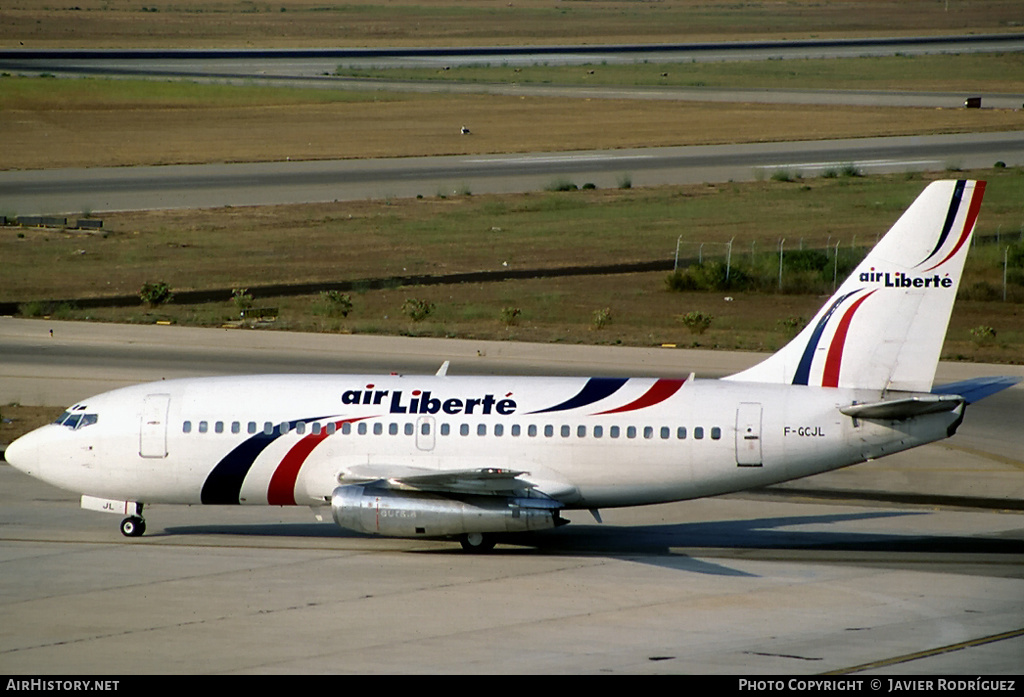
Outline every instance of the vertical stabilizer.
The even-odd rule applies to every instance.
[[[726,379],[753,382],[925,392],[930,390],[984,191],[985,181],[937,181],[929,185],[794,340],[762,363]]]

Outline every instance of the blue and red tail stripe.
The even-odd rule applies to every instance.
[[[945,263],[957,253],[966,242],[977,220],[985,189],[986,181],[976,181],[964,223],[956,243],[942,260],[924,270],[928,272],[933,270]],[[958,181],[947,217],[947,226],[952,224],[950,217],[955,218],[957,211],[953,208],[959,206],[965,181]],[[919,266],[925,263],[937,253],[945,240],[948,230],[944,227],[943,234],[933,253],[918,265]]]

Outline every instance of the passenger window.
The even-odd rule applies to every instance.
[[[215,432],[219,434],[223,433],[224,431],[224,423],[221,421],[217,421],[215,424]]]
[[[670,427],[661,427],[660,432],[660,437],[663,439],[670,439]]]
[[[596,438],[603,438],[603,427],[599,425],[593,427],[593,436]]]
[[[545,437],[552,437],[554,433],[554,430],[552,425],[549,424],[544,426],[544,433]]]
[[[368,426],[366,422],[358,422],[357,429],[358,435],[366,435],[368,432]]]
[[[410,436],[414,434],[414,424],[410,422],[404,424],[404,434]]]
[[[208,431],[208,422],[206,421],[201,421],[200,420],[198,429],[199,433],[207,433]]]
[[[422,436],[430,435],[430,424],[428,421],[424,421],[421,425],[421,429],[420,430]]]
[[[257,431],[257,425],[255,421],[250,421],[247,426],[247,430],[249,434],[255,434]]]
[[[645,439],[652,439],[654,435],[654,431],[653,427],[649,426],[644,427],[643,435]]]
[[[712,439],[717,440],[721,438],[721,429],[718,427],[712,427],[710,434]]]
[[[182,429],[183,433],[191,433],[192,428],[192,424],[191,421],[187,420],[183,422],[183,426]]]
[[[460,425],[460,435],[464,436],[468,436],[469,434],[469,425],[464,423]]]
[[[321,424],[317,423],[313,423],[315,424],[312,424],[312,431],[313,435],[320,435],[322,428]]]
[[[264,423],[264,427],[263,432],[266,435],[273,435],[274,428],[274,424],[268,421]],[[202,424],[200,428],[202,431]]]
[[[378,435],[378,436],[383,434],[383,424],[380,422],[375,422],[373,426],[373,431],[374,435]]]
[[[569,437],[571,428],[567,425],[562,425],[560,428],[560,435],[564,438]]]
[[[301,421],[296,424],[296,431],[299,436],[305,434],[306,428],[306,423]]]
[[[626,436],[631,439],[635,438],[637,434],[637,430],[635,426],[629,426],[626,430]]]
[[[487,431],[487,428],[485,424],[478,424],[477,429],[477,435],[480,436],[485,436]]]
[[[677,439],[686,439],[687,431],[686,427],[681,427],[681,426],[677,428]]]
[[[448,436],[450,433],[450,425],[447,423],[442,423],[440,428],[440,432],[442,436]]]
[[[511,428],[511,435],[514,437],[519,437],[521,434],[521,426],[517,424],[513,424]]]
[[[504,431],[502,424],[496,424],[493,428],[493,434],[496,436],[502,436]]]
[[[582,425],[581,425],[577,427],[577,437],[582,438],[586,437],[586,426]]]
[[[351,434],[352,425],[351,422],[344,422],[342,425],[342,434],[347,435]]]
[[[620,426],[611,426],[609,430],[609,434],[611,438],[616,439],[620,437]]]
[[[393,436],[398,434],[399,428],[397,423],[390,423],[388,429],[389,435]]]
[[[693,434],[695,439],[703,439],[704,431],[703,427],[694,427]]]
[[[234,421],[231,425],[231,434],[239,434],[241,430],[241,425],[239,421]]]
[[[337,429],[337,425],[333,422],[326,424],[326,431],[328,435],[332,435],[336,433]]]
[[[536,437],[538,432],[537,425],[532,424],[528,426],[527,432],[529,437]]]

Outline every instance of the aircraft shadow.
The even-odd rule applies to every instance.
[[[494,555],[536,554],[613,557],[695,573],[728,576],[748,576],[752,574],[710,561],[706,557],[734,557],[739,550],[821,553],[820,560],[827,562],[835,552],[873,554],[892,553],[963,554],[1024,554],[1024,540],[1011,538],[904,534],[896,532],[865,533],[841,529],[841,523],[887,518],[924,515],[928,512],[893,511],[889,512],[867,511],[858,513],[755,518],[723,521],[627,526],[576,523],[554,530],[502,536]],[[278,523],[253,525],[220,524],[172,527],[153,536],[223,535],[286,538],[332,538],[373,540],[373,536],[347,531],[327,523]],[[450,549],[416,550],[424,554],[463,554],[455,545]]]

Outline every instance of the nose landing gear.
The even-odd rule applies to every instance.
[[[130,537],[137,537],[142,536],[145,532],[146,526],[144,518],[136,516],[132,516],[126,518],[121,521],[120,526],[121,533],[125,536]]]
[[[122,520],[120,524],[120,529],[122,534],[127,537],[140,537],[145,533],[146,525],[144,518],[142,516],[143,508],[143,504],[139,503],[134,503],[134,510],[129,508],[124,512],[132,514]]]

